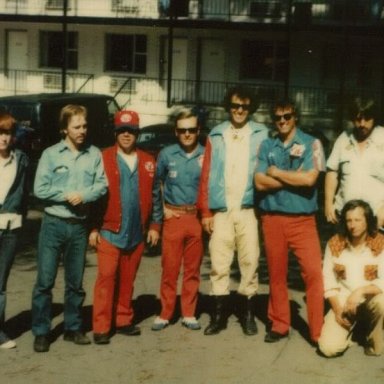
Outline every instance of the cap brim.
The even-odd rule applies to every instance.
[[[116,132],[133,131],[137,131],[138,134],[140,130],[138,126],[124,125],[120,125],[122,126],[115,126],[114,131]]]

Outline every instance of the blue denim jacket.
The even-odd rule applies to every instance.
[[[107,192],[107,183],[99,149],[91,145],[86,147],[77,153],[73,153],[63,139],[62,141],[46,149],[43,153],[39,162],[34,183],[34,195],[40,199],[44,200],[46,213],[63,218],[75,218],[84,219],[87,215],[88,207],[88,203],[95,201]],[[70,205],[66,200],[66,195],[71,192],[80,192],[84,203],[77,206]]]
[[[1,208],[0,209],[0,213],[16,213],[25,216],[27,209],[28,187],[27,185],[28,181],[28,176],[29,162],[28,158],[25,153],[17,149],[13,152],[15,152],[17,168],[16,175],[15,179],[9,191]]]
[[[226,211],[227,207],[225,195],[225,151],[224,132],[230,128],[230,123],[226,121],[213,128],[209,135],[208,139],[210,140],[212,149],[210,173],[209,178],[209,208],[212,210]],[[248,179],[246,189],[242,201],[242,208],[254,207],[255,202],[254,173],[256,164],[258,149],[262,141],[268,137],[268,128],[263,124],[257,123],[253,121],[248,122],[251,131],[250,144],[250,154],[248,172]]]

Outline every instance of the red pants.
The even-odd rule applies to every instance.
[[[288,266],[288,250],[292,250],[297,258],[301,269],[301,275],[305,283],[306,291],[307,314],[311,339],[316,342],[320,335],[323,322],[324,309],[322,269],[322,254],[314,216],[274,215],[262,215],[262,224],[268,267],[270,283],[270,293],[268,311],[268,316],[272,323],[272,330],[281,334],[288,333],[290,325],[290,311],[287,282]]]
[[[116,247],[101,237],[101,241],[97,248],[98,258],[98,273],[94,289],[93,318],[93,333],[108,333],[111,329],[113,313],[115,303],[116,317],[115,324],[117,328],[131,324],[133,319],[133,311],[131,303],[133,292],[134,282],[144,248],[144,243],[141,243],[130,251],[124,251]]]
[[[168,320],[172,317],[175,308],[177,293],[177,283],[182,263],[183,265],[183,277],[181,295],[181,312],[183,317],[190,317],[195,316],[195,312],[200,279],[200,267],[203,253],[202,234],[202,227],[196,215],[192,214],[180,214],[180,218],[173,218],[165,220],[163,228],[162,247],[162,272],[160,294],[162,308],[160,318]]]

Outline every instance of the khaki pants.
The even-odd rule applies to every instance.
[[[227,212],[217,212],[214,216],[214,229],[209,243],[209,247],[211,260],[211,272],[210,277],[212,285],[211,294],[217,296],[228,295],[230,291],[230,269],[234,256],[235,249],[237,250],[241,279],[238,289],[238,293],[250,297],[256,294],[258,287],[258,278],[257,273],[258,261],[260,252],[259,248],[258,225],[254,209],[235,209]]]
[[[366,336],[366,346],[371,349],[372,354],[380,355],[383,349],[383,338],[384,304],[384,294],[380,294],[369,299],[358,307],[356,318],[356,323],[361,322],[367,331]],[[348,347],[352,345],[351,338],[354,330],[347,330],[336,322],[335,315],[332,309],[326,315],[323,327],[319,341],[319,348],[324,355],[328,357],[334,357],[343,353]]]

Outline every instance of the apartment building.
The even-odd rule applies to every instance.
[[[222,118],[221,102],[226,89],[234,84],[241,83],[254,88],[261,98],[261,108],[255,117],[259,120],[268,120],[268,109],[275,98],[287,95],[299,103],[305,124],[324,131],[327,136],[333,136],[342,128],[343,108],[349,97],[357,93],[375,96],[384,108],[384,56],[382,52],[384,45],[384,23],[383,0],[322,0],[317,1],[281,0],[35,0],[0,0],[0,95],[46,92],[90,92],[114,95],[121,106],[135,108],[143,117],[143,124],[162,122],[175,106],[201,104],[210,110],[210,125]]]

